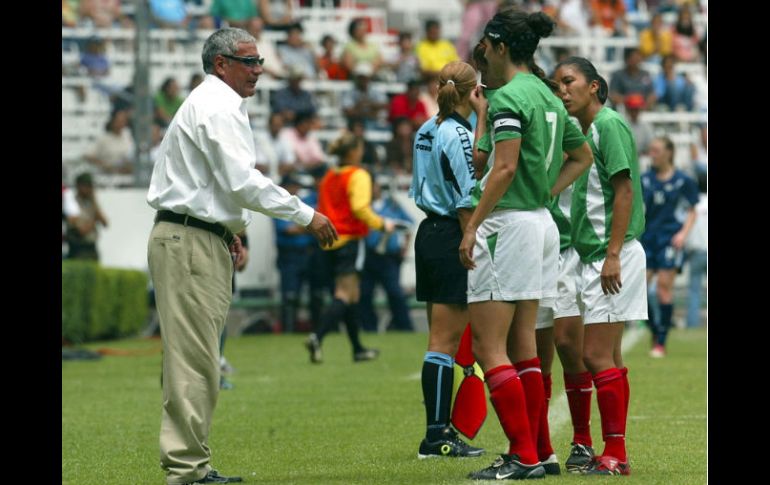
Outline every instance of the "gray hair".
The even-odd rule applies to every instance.
[[[223,28],[218,30],[208,37],[203,47],[202,54],[203,69],[205,73],[210,74],[214,73],[214,60],[217,55],[225,54],[230,55],[235,55],[238,49],[238,44],[243,43],[252,43],[256,44],[256,39],[245,30],[238,28]]]

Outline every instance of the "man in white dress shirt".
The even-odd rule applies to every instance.
[[[211,453],[208,443],[209,430],[219,391],[219,340],[231,300],[232,269],[242,257],[240,240],[235,234],[244,228],[250,219],[248,209],[291,221],[307,228],[322,246],[330,246],[337,237],[337,232],[329,220],[254,169],[256,151],[247,113],[245,98],[254,95],[264,59],[259,56],[254,38],[243,29],[227,28],[216,31],[205,41],[202,56],[205,79],[186,99],[175,115],[160,146],[147,197],[148,203],[158,211],[148,244],[148,262],[155,288],[161,328],[163,351],[163,406],[160,436],[161,465],[169,485],[241,482],[241,477],[224,477],[210,466]]]

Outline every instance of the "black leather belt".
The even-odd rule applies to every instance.
[[[440,215],[431,211],[425,210],[424,211],[426,214],[428,220],[437,221],[457,222],[459,220],[450,216],[444,215]]]
[[[188,215],[180,214],[166,210],[161,210],[156,213],[155,222],[163,221],[199,228],[213,233],[222,238],[229,247],[233,243],[234,239],[233,233],[223,225],[219,223],[212,223],[204,221]]]

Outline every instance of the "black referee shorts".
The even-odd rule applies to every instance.
[[[448,217],[433,216],[421,222],[415,238],[416,296],[418,301],[447,304],[467,304],[467,271],[462,265],[459,258],[459,248],[463,234],[458,220]]]
[[[331,269],[332,274],[336,277],[354,273],[360,273],[363,269],[365,258],[365,239],[353,239],[337,249],[331,250],[325,250],[323,253],[326,260],[327,267]]]

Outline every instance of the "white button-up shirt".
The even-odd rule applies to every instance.
[[[176,213],[190,215],[208,222],[219,222],[237,234],[251,221],[248,209],[293,222],[302,226],[308,226],[315,210],[273,182],[254,168],[257,156],[246,108],[246,100],[216,76],[208,74],[200,86],[193,90],[176,113],[161,143],[151,179],[147,200],[150,206],[157,210],[165,209]]]

